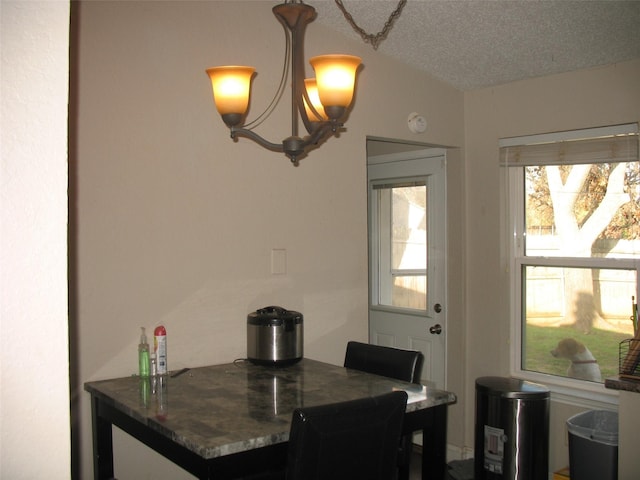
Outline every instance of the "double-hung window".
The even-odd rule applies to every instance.
[[[620,341],[634,337],[637,330],[633,317],[639,294],[640,250],[640,168],[638,160],[638,124],[628,124],[609,127],[505,139],[500,139],[500,162],[505,180],[505,208],[511,279],[512,351],[512,373],[519,377],[554,385],[561,391],[565,388],[602,391],[604,378],[618,374]]]

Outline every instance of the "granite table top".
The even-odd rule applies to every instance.
[[[85,383],[85,390],[99,400],[167,437],[204,458],[209,459],[288,441],[291,416],[294,408],[324,404],[383,394],[396,389],[405,390],[409,395],[406,413],[442,405],[453,404],[457,397],[452,393],[332,365],[309,359],[303,359],[296,364],[285,367],[271,367],[255,365],[245,361],[195,368],[152,379],[145,379],[135,376]]]

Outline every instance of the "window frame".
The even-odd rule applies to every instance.
[[[503,177],[504,213],[504,236],[507,240],[505,245],[510,289],[509,294],[509,310],[511,330],[510,365],[511,376],[547,385],[555,398],[564,399],[573,404],[587,401],[586,405],[592,406],[593,404],[614,405],[618,404],[618,391],[605,388],[604,383],[598,383],[526,370],[522,368],[524,322],[525,318],[523,311],[523,266],[579,267],[613,269],[636,269],[638,281],[637,287],[640,292],[640,259],[560,257],[526,256],[525,210],[526,206],[524,173],[525,165],[508,165],[502,163],[501,173]],[[547,135],[520,137],[520,141],[534,143],[548,139],[552,133]],[[507,145],[517,145],[518,139],[502,139],[499,147]],[[599,129],[591,129],[588,131],[597,133]],[[574,132],[560,132],[569,136]],[[600,163],[592,161],[587,163]]]
[[[375,194],[375,199],[370,207],[370,220],[371,230],[379,233],[370,237],[371,247],[371,267],[370,308],[390,311],[409,312],[413,315],[420,316],[426,316],[428,312],[427,306],[429,302],[429,291],[426,291],[425,308],[421,309],[415,308],[394,306],[389,303],[382,303],[384,298],[390,295],[394,276],[409,276],[414,275],[428,277],[428,266],[424,269],[398,269],[390,268],[391,262],[391,240],[390,225],[385,222],[383,229],[382,215],[387,221],[391,221],[390,205],[384,205],[384,213],[381,208],[381,204]],[[406,186],[422,186],[426,188],[427,200],[429,195],[430,180],[428,176],[414,176],[416,177],[371,180],[370,187],[372,193],[384,189],[391,189]],[[382,269],[388,267],[383,275]],[[389,237],[382,240],[383,235]]]

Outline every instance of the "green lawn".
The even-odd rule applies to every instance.
[[[527,361],[524,367],[528,370],[557,375],[566,376],[566,372],[570,362],[565,359],[558,359],[553,357],[550,352],[562,338],[572,337],[586,345],[596,358],[603,378],[618,375],[619,342],[630,337],[626,334],[594,329],[588,334],[584,334],[570,326],[556,327],[545,327],[528,325],[525,344]]]

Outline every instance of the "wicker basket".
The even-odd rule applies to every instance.
[[[640,339],[634,339],[626,339],[619,343],[619,376],[637,379],[640,379]]]

